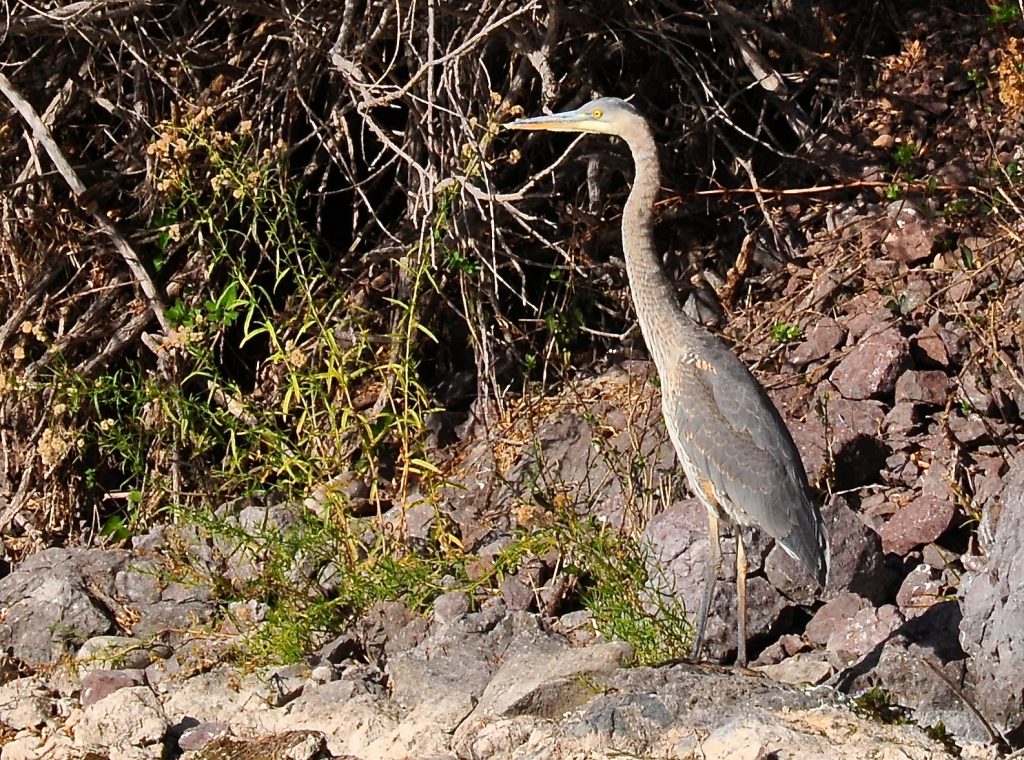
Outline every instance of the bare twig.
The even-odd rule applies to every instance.
[[[86,187],[55,142],[49,130],[29,103],[24,99],[5,75],[0,72],[0,90],[30,128],[36,141],[41,144],[77,199],[86,192]],[[143,265],[138,255],[124,236],[102,210],[94,207],[88,209],[94,219],[107,233],[144,292],[151,308],[166,335],[170,335],[175,329],[166,316],[166,309],[156,286]]]

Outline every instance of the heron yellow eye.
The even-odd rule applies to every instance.
[[[603,115],[603,111],[599,108],[595,108],[592,112],[592,116],[596,119],[601,119]]]

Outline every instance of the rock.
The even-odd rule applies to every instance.
[[[896,404],[903,402],[921,403],[933,406],[945,406],[952,387],[950,378],[941,370],[924,370],[922,371],[908,371],[903,373],[896,382],[895,393]]]
[[[424,501],[411,506],[401,505],[394,507],[383,516],[383,525],[390,535],[400,536],[414,545],[421,544],[429,539],[437,518],[436,508],[429,502]]]
[[[858,400],[886,396],[894,392],[897,380],[910,363],[909,343],[894,326],[863,337],[831,374],[831,380],[844,398]]]
[[[880,608],[868,607],[860,609],[841,626],[829,636],[826,646],[830,661],[838,669],[848,668],[877,649],[905,620],[894,605],[884,605]]]
[[[786,553],[777,543],[769,553],[765,561],[764,569],[765,575],[772,587],[780,592],[786,598],[798,604],[805,605],[813,604],[819,593],[816,580],[811,573],[803,564]]]
[[[327,760],[335,756],[328,752],[324,735],[317,731],[288,731],[282,733],[250,739],[225,736],[215,739],[206,745],[203,750],[196,755],[193,760],[220,760],[228,758],[245,758],[245,760]]]
[[[836,348],[841,345],[846,336],[846,330],[830,317],[826,316],[819,319],[807,333],[805,339],[789,354],[789,360],[796,364],[807,364],[825,358]]]
[[[679,599],[686,610],[699,610],[701,602],[710,547],[706,510],[697,499],[687,499],[673,504],[651,518],[645,528],[642,541],[651,547],[651,577],[661,580],[659,591]],[[704,652],[711,659],[724,659],[736,647],[735,616],[736,604],[735,585],[727,580],[718,580],[707,623]],[[723,540],[723,573],[727,575],[735,568],[734,542]],[[756,623],[750,625],[750,637],[763,633]],[[769,604],[772,608],[779,602],[776,596]],[[751,560],[760,555],[750,551]],[[749,607],[753,610],[755,602],[751,601]]]
[[[776,641],[765,648],[754,662],[754,665],[768,665],[777,664],[788,658],[809,651],[812,646],[803,637],[792,634],[784,634]]]
[[[876,481],[890,451],[879,435],[885,415],[882,403],[872,400],[852,400],[843,398],[833,391],[826,382],[818,388],[817,413],[809,416],[805,421],[790,424],[791,431],[804,459],[811,481],[825,469],[827,447],[831,452],[835,470],[836,485],[842,488],[849,488]]]
[[[592,612],[584,609],[570,612],[555,619],[552,624],[552,629],[561,635],[565,636],[572,646],[584,646],[597,642],[600,638],[596,630]]]
[[[82,706],[86,707],[99,701],[120,689],[145,685],[145,671],[140,669],[132,669],[130,670],[93,670],[85,674],[82,679],[81,702]]]
[[[322,661],[338,664],[347,659],[353,658],[361,654],[361,646],[354,632],[349,631],[338,636],[319,649],[318,657]]]
[[[339,671],[332,663],[317,665],[311,669],[308,679],[308,686],[313,687],[319,686],[335,680],[339,677]]]
[[[214,741],[230,734],[230,726],[223,722],[201,722],[183,731],[177,742],[179,749],[183,751],[194,751],[201,750]]]
[[[978,534],[984,556],[972,558],[961,579],[958,598],[963,617],[959,627],[961,645],[968,655],[967,680],[971,695],[978,709],[1001,730],[1012,730],[1024,723],[1024,682],[1019,677],[1024,660],[1024,588],[1020,581],[1020,569],[1024,564],[1024,457],[1018,456],[1011,463],[1004,485],[1002,509],[992,505],[984,512]]]
[[[404,651],[413,647],[423,638],[427,631],[428,622],[399,602],[384,602],[373,606],[357,621],[356,630],[360,640],[368,655],[377,663],[385,662],[392,653]]]
[[[950,433],[960,445],[973,447],[989,441],[992,426],[977,415],[972,413],[965,416],[961,413],[952,410],[947,421]]]
[[[436,724],[422,725],[412,714],[388,698],[383,690],[361,680],[353,681],[344,678],[304,692],[300,697],[282,708],[254,710],[244,700],[238,712],[227,719],[237,736],[255,736],[283,733],[298,729],[323,733],[328,751],[335,756],[397,760],[401,758],[433,757],[441,754],[444,732],[436,728]]]
[[[97,670],[144,669],[153,661],[160,658],[161,651],[147,647],[141,639],[135,637],[106,635],[93,637],[83,643],[74,656],[79,677],[84,678],[87,673]]]
[[[161,569],[155,561],[135,556],[130,563],[116,574],[114,585],[117,596],[137,607],[145,607],[160,601],[165,584],[161,580]]]
[[[114,577],[127,561],[128,552],[94,549],[46,549],[30,557],[16,570],[0,581],[0,608],[7,611],[0,619],[0,648],[30,666],[48,665],[71,653],[90,637],[112,631],[114,626],[109,612],[97,598],[97,594],[109,596],[114,594]]]
[[[161,745],[170,724],[161,704],[152,690],[145,685],[120,689],[107,697],[85,708],[79,721],[74,727],[75,744],[85,749],[97,751],[124,750],[130,748],[146,748]]]
[[[230,635],[254,633],[266,620],[269,610],[269,605],[255,599],[229,602],[226,606],[224,618],[219,629],[224,633]]]
[[[947,347],[947,342],[952,339],[948,332],[941,327],[933,325],[929,325],[922,329],[911,341],[912,354],[919,365],[936,367],[944,370],[950,366],[950,356]]]
[[[194,723],[217,722],[232,725],[247,708],[257,707],[264,712],[268,706],[255,695],[257,684],[251,679],[244,684],[245,688],[240,688],[238,678],[230,668],[222,665],[203,673],[184,679],[177,679],[164,697],[163,709],[172,724],[177,725],[187,720]],[[326,689],[332,687],[333,683],[319,688]]]
[[[1024,406],[1024,389],[1019,385],[1017,380],[1004,373],[996,373],[991,376],[990,381],[991,389],[989,407],[992,411],[994,417],[1008,423],[1018,423],[1021,419],[1021,410]],[[1007,345],[1012,341],[1006,340]]]
[[[903,556],[916,547],[935,541],[948,530],[956,513],[956,505],[945,498],[921,495],[898,509],[895,513],[879,530],[884,552]]]
[[[571,649],[564,641],[543,632],[533,624],[521,625],[503,656],[501,665],[488,684],[473,714],[475,718],[506,717],[525,714],[553,718],[587,701],[594,695],[605,677],[633,658],[633,647],[622,642],[597,644],[579,649]]]
[[[849,591],[859,595],[876,604],[880,604],[891,598],[898,582],[896,574],[886,567],[879,537],[875,532],[865,525],[844,496],[836,496],[822,508],[829,539],[830,561],[827,591],[834,593]]]
[[[499,590],[509,609],[513,611],[527,611],[533,606],[535,599],[534,591],[515,575],[505,576],[499,585]]]
[[[974,495],[973,502],[976,508],[982,509],[983,514],[988,513],[993,505],[1001,496],[1008,468],[1006,460],[1002,455],[992,456],[981,456],[975,455],[975,467],[972,470],[972,480],[974,487]]]
[[[131,629],[132,636],[145,639],[158,637],[172,646],[178,646],[186,636],[187,632],[195,627],[211,624],[218,609],[213,602],[203,598],[207,595],[205,590],[195,590],[195,598],[187,599],[165,599],[141,610],[140,618]]]
[[[836,685],[839,689],[848,693],[857,693],[876,687],[884,689],[896,703],[913,711],[913,718],[921,725],[935,725],[940,722],[959,739],[988,740],[988,735],[984,727],[970,711],[964,709],[960,698],[936,672],[940,672],[950,683],[963,684],[967,662],[956,638],[961,617],[957,604],[951,600],[934,604],[895,630],[870,656],[847,671]]]
[[[934,605],[945,601],[943,594],[945,585],[941,577],[942,573],[924,563],[916,567],[904,580],[896,596],[896,602],[901,612],[908,620],[919,616],[923,614]]]
[[[388,665],[392,698],[404,708],[429,707],[434,721],[445,731],[451,731],[474,709],[505,654],[513,637],[514,616],[502,618],[495,626],[478,632],[469,618],[459,618],[448,625],[435,627],[427,638],[416,648],[394,654]]]
[[[833,668],[822,653],[811,653],[786,659],[776,664],[757,666],[753,669],[763,673],[771,679],[780,683],[795,685],[804,684],[817,685],[826,681],[833,672]]]
[[[29,676],[12,680],[0,686],[0,724],[15,730],[34,729],[42,725],[54,712],[54,699],[42,678],[35,676]]]
[[[882,245],[883,249],[892,260],[910,266],[926,260],[932,257],[935,232],[928,224],[920,220],[914,219],[902,224],[898,221],[890,230]]]
[[[6,741],[2,746],[2,751],[0,755],[4,760],[92,760],[74,747],[71,737],[61,732],[53,733],[43,736],[36,732],[21,731],[17,736]]]
[[[255,690],[258,697],[272,707],[279,707],[288,703],[299,696],[302,692],[310,675],[311,667],[304,662],[300,662],[266,669],[258,675],[259,684]]]
[[[905,726],[887,727],[823,705],[821,697],[738,671],[720,671],[696,665],[682,664],[664,668],[617,670],[603,681],[604,690],[554,722],[531,714],[521,714],[472,725],[470,720],[456,731],[453,744],[457,756],[482,760],[497,760],[505,758],[662,757],[740,758],[745,757],[825,757],[850,760],[873,756],[920,760],[942,757],[942,750],[930,743],[918,729]]]
[[[674,478],[675,455],[661,419],[660,396],[651,379],[654,371],[650,362],[620,362],[600,376],[581,383],[572,394],[551,399],[538,419],[514,421],[508,429],[494,432],[503,442],[500,462],[496,459],[492,442],[482,438],[466,452],[445,496],[467,552],[508,534],[512,515],[530,516],[528,511],[517,509],[518,505],[533,504],[538,476],[544,482],[573,484],[573,500],[587,505],[591,515],[604,518],[611,527],[621,526],[632,508],[663,480]],[[620,477],[622,468],[641,457],[651,469],[643,486]]]
[[[807,625],[805,631],[805,637],[812,642],[820,646],[825,646],[831,637],[844,629],[855,614],[871,607],[869,601],[860,595],[848,592],[844,592],[837,595],[822,606]]]
[[[462,591],[451,591],[440,595],[434,600],[433,611],[434,622],[443,624],[450,623],[460,616],[469,613],[471,600],[468,594]]]
[[[920,425],[922,416],[919,407],[905,401],[897,401],[893,407],[885,416],[884,427],[887,438],[905,438],[912,434]]]

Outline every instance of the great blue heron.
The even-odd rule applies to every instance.
[[[659,375],[665,424],[692,489],[708,511],[711,545],[699,620],[690,657],[699,658],[715,584],[721,567],[719,521],[723,518],[745,526],[753,526],[770,535],[784,550],[808,568],[820,586],[826,582],[828,563],[827,537],[820,512],[812,500],[805,470],[789,431],[764,389],[724,343],[686,316],[678,304],[675,292],[661,267],[653,241],[653,208],[661,180],[656,144],[647,121],[629,104],[617,98],[599,98],[573,111],[512,121],[504,126],[508,129],[596,133],[619,137],[627,143],[635,164],[635,179],[622,213],[622,243],[633,302],[642,333]],[[736,530],[736,565],[738,608],[738,665],[746,665],[746,559],[741,534]]]

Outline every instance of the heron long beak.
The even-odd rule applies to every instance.
[[[568,112],[518,119],[503,125],[504,129],[517,130],[538,130],[549,131],[582,132],[592,131],[594,127],[594,121],[590,111],[579,109]]]

